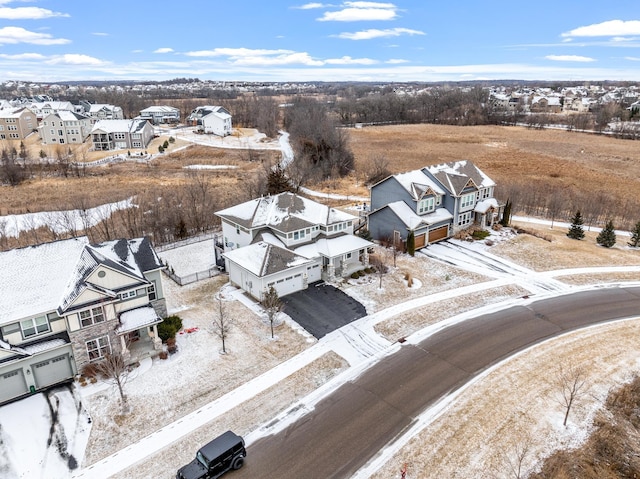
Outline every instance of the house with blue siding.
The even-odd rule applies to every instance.
[[[459,161],[426,167],[421,169],[389,176],[371,187],[371,212],[368,217],[368,228],[374,239],[391,243],[405,242],[410,231],[414,233],[416,249],[450,237],[459,231],[474,225],[484,228],[492,226],[498,219],[500,207],[494,196],[495,182],[468,160]]]

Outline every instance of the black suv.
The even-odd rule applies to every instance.
[[[178,470],[176,479],[217,479],[229,470],[241,468],[244,463],[244,459],[247,455],[243,438],[230,431],[228,431],[223,434],[201,448],[196,454],[195,459]]]

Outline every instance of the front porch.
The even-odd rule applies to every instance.
[[[158,355],[162,349],[162,342],[158,334],[157,326],[162,320],[156,313],[153,307],[149,306],[145,306],[124,312],[120,314],[120,325],[116,330],[116,334],[120,339],[121,345],[121,349],[123,356],[128,363],[134,363],[148,357],[152,358]]]

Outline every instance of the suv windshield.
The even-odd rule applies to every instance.
[[[200,451],[198,451],[196,455],[197,460],[206,468],[208,468],[208,463]]]

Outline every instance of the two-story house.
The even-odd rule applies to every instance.
[[[371,187],[371,212],[368,216],[368,227],[371,234],[375,239],[391,242],[406,241],[409,232],[413,232],[416,249],[452,236],[458,231],[474,224],[484,227],[490,226],[498,219],[499,207],[494,195],[495,183],[471,162],[465,160],[426,167],[421,169],[389,176]]]
[[[180,123],[180,110],[174,107],[163,105],[154,105],[141,110],[138,118],[149,120],[153,125],[164,124]]]
[[[154,128],[147,120],[139,119],[135,120],[102,120],[95,123],[91,131],[91,138],[94,150],[99,151],[122,149],[139,149],[146,148],[154,136]]]
[[[75,112],[75,107],[71,102],[65,101],[49,101],[39,102],[35,101],[28,105],[29,109],[34,112],[38,120],[41,120],[47,116],[55,113],[64,111]]]
[[[84,113],[95,121],[104,120],[119,120],[124,119],[124,114],[121,107],[109,104],[95,104],[85,101],[80,101],[80,106],[84,109]]]
[[[35,114],[27,108],[23,107],[13,108],[0,109],[0,140],[21,140],[25,138],[37,129],[37,120]]]
[[[130,363],[154,354],[161,346],[156,326],[167,314],[161,279],[162,264],[147,238],[115,240],[93,245],[84,236],[0,253],[0,404],[71,379],[88,363],[102,359],[106,354],[121,352]]]
[[[232,117],[229,111],[221,106],[199,106],[193,110],[186,120],[188,125],[195,126],[197,131],[207,134],[214,134],[220,136],[226,136],[231,134],[232,130]]]
[[[90,118],[79,113],[64,110],[46,115],[40,123],[38,129],[41,140],[43,144],[81,144],[90,135],[92,122]]]
[[[357,217],[297,195],[288,192],[252,200],[214,213],[221,219],[225,264],[231,282],[259,300],[272,285],[281,296],[304,289],[311,283],[323,279],[331,281],[338,277],[344,277],[368,265],[368,248],[374,244],[352,234]]]

